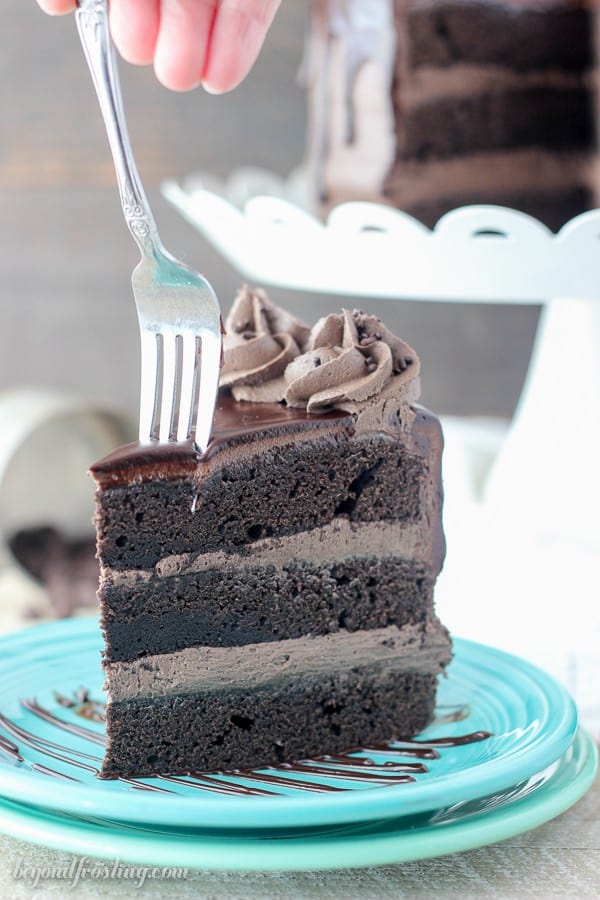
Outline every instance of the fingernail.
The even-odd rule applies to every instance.
[[[208,94],[216,96],[226,92],[221,89],[214,87],[209,82],[204,81],[201,82],[204,89]]]

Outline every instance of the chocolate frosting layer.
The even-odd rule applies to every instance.
[[[451,660],[451,647],[448,633],[436,617],[431,617],[426,624],[395,626],[351,633],[342,631],[335,634],[307,637],[230,648],[208,647],[191,647],[176,652],[147,656],[132,662],[106,663],[105,669],[111,697],[114,702],[140,697],[157,697],[200,690],[222,690],[230,686],[241,686],[253,690],[281,678],[323,677],[332,671],[347,671],[358,665],[392,666],[397,671],[438,675]]]
[[[162,578],[183,577],[212,570],[223,572],[240,570],[248,565],[281,568],[290,560],[309,562],[321,566],[347,559],[369,556],[381,558],[400,558],[430,563],[435,571],[441,569],[443,549],[439,541],[434,541],[437,556],[432,559],[431,549],[433,522],[353,522],[346,518],[337,518],[325,525],[291,535],[262,538],[237,551],[222,550],[168,555],[160,559],[152,569],[139,569],[123,570],[106,568],[105,573],[112,583],[132,587]]]

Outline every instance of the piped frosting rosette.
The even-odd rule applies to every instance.
[[[245,288],[238,295],[227,319],[221,385],[230,389],[235,399],[256,402],[283,402],[290,406],[304,408],[310,413],[317,414],[333,409],[341,409],[355,414],[361,427],[396,431],[413,417],[409,407],[419,396],[419,360],[414,350],[404,341],[395,336],[377,317],[358,311],[343,310],[320,319],[311,330],[297,319],[271,302],[264,291]]]
[[[249,400],[255,402],[277,402],[282,400],[285,388],[284,374],[289,363],[301,354],[310,336],[310,329],[286,311],[281,309],[271,302],[262,289],[250,290],[246,285],[237,295],[225,324],[226,333],[223,340],[223,362],[220,381],[221,387],[229,387],[236,400]]]

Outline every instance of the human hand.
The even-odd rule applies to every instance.
[[[212,94],[231,90],[244,79],[254,64],[281,0],[110,0],[110,25],[114,42],[124,59],[134,64],[143,65],[153,63],[158,80],[171,90],[186,91],[201,84]],[[52,15],[64,14],[76,8],[76,0],[36,0],[43,10]]]

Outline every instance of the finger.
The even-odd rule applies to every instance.
[[[203,75],[204,88],[213,93],[220,93],[233,89],[244,79],[254,64],[263,44],[265,37],[282,0],[222,0],[215,21],[209,46],[207,63]]]
[[[114,42],[123,58],[131,63],[139,65],[149,64],[153,60],[159,31],[160,11],[159,13],[160,0],[111,0],[109,9],[111,31]]]
[[[38,3],[41,9],[48,14],[53,15],[61,15],[70,12],[76,8],[76,4],[75,0],[38,0]]]
[[[162,0],[160,25],[154,60],[155,69],[158,80],[167,87],[179,91],[188,90],[200,84],[205,66],[207,50],[219,0]]]

